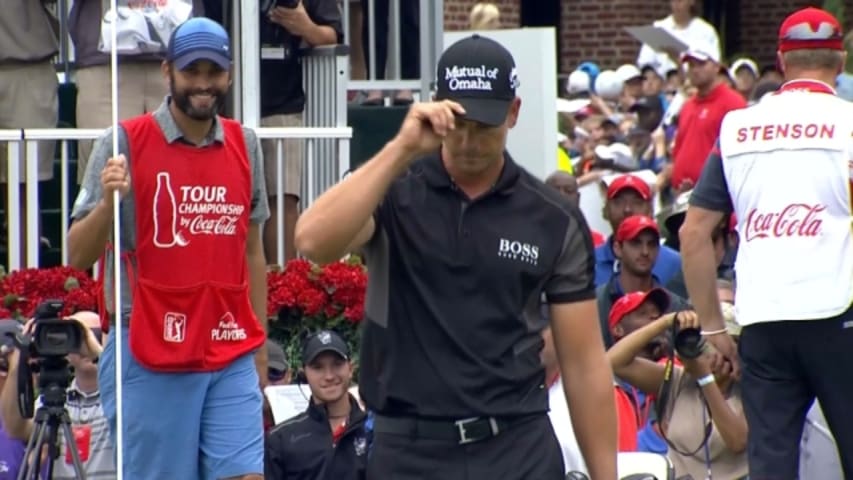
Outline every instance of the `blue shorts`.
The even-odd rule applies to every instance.
[[[241,357],[224,369],[214,372],[188,373],[160,373],[149,370],[137,363],[130,351],[127,327],[122,330],[123,350],[123,471],[124,477],[135,480],[186,479],[214,480],[250,474],[263,474],[263,441],[262,396],[252,353]],[[116,437],[115,332],[111,331],[99,362],[99,385],[104,413],[109,422],[114,445]]]

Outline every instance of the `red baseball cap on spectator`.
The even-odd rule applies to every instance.
[[[646,292],[633,292],[625,294],[614,303],[609,313],[608,322],[609,328],[612,328],[621,322],[624,317],[638,309],[641,305],[647,301],[653,302],[659,309],[662,314],[669,308],[670,300],[668,293],[664,290],[659,288],[654,288]]]
[[[784,52],[800,49],[821,49],[844,50],[842,29],[837,19],[830,13],[814,7],[810,7],[796,11],[785,19],[780,28],[778,37],[779,51]]]
[[[648,216],[640,215],[633,215],[623,220],[618,227],[615,236],[615,240],[621,242],[635,239],[638,235],[644,231],[649,230],[653,231],[659,238],[660,234],[660,231],[655,221]]]
[[[651,190],[647,183],[641,178],[637,176],[628,174],[615,178],[610,184],[607,190],[607,198],[612,199],[622,191],[626,189],[630,189],[635,191],[645,200],[650,200],[652,197]]]

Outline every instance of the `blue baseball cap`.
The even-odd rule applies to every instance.
[[[212,62],[224,69],[229,69],[231,65],[231,48],[228,34],[222,26],[215,21],[202,17],[195,17],[184,22],[173,31],[168,47],[166,57],[177,69],[182,70],[186,68],[192,63],[199,60],[207,60]]]
[[[590,81],[590,85],[594,87],[596,79],[600,72],[600,67],[595,62],[589,61],[584,61],[575,69],[581,71],[586,72],[589,77]]]

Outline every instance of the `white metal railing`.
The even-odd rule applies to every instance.
[[[376,61],[376,23],[375,18],[376,0],[360,0],[368,2],[368,43],[361,48],[369,52],[369,62],[366,66],[367,80],[353,80],[349,78],[348,86],[349,90],[403,90],[410,89],[419,92],[421,100],[429,98],[434,80],[435,66],[443,49],[444,17],[444,0],[419,0],[419,41],[420,78],[413,80],[401,80],[400,58],[412,52],[403,52],[401,47],[400,30],[400,2],[412,2],[412,0],[381,0],[389,2],[388,35],[388,45],[385,77],[389,80],[377,80]],[[361,32],[350,32],[350,0],[343,0],[343,18],[344,42],[351,46],[353,35],[361,35]]]
[[[16,185],[23,179],[18,159],[24,158],[28,167],[24,175],[26,215],[22,218],[20,208],[22,204],[18,188],[8,188],[5,208],[7,225],[7,261],[3,263],[8,271],[39,266],[40,243],[39,218],[42,213],[39,198],[39,189],[43,187],[38,180],[38,169],[39,147],[45,142],[59,142],[60,182],[60,236],[61,264],[68,265],[67,236],[70,221],[71,189],[69,174],[71,156],[69,150],[71,141],[97,138],[103,134],[103,129],[14,129],[0,131],[0,141],[7,146],[7,185]],[[349,142],[353,133],[350,127],[299,128],[254,128],[259,139],[276,140],[277,147],[276,170],[278,203],[283,201],[283,168],[282,141],[286,139],[305,139],[306,145],[305,168],[308,188],[303,191],[303,204],[306,208],[325,190],[339,181],[349,167]],[[337,142],[336,155],[319,156],[317,146],[329,141]],[[284,238],[284,209],[280,203],[277,218],[269,220],[275,221],[279,240]],[[22,259],[20,241],[22,224],[26,234],[26,258]],[[277,263],[283,264],[284,249],[283,239],[277,248]]]

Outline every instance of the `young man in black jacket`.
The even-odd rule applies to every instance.
[[[272,480],[361,480],[365,478],[368,442],[364,425],[366,416],[355,399],[348,391],[352,377],[353,369],[346,342],[336,333],[329,331],[320,331],[308,339],[303,350],[303,360],[306,378],[312,393],[308,408],[301,414],[284,422],[272,430],[267,439],[265,458],[265,479]]]

